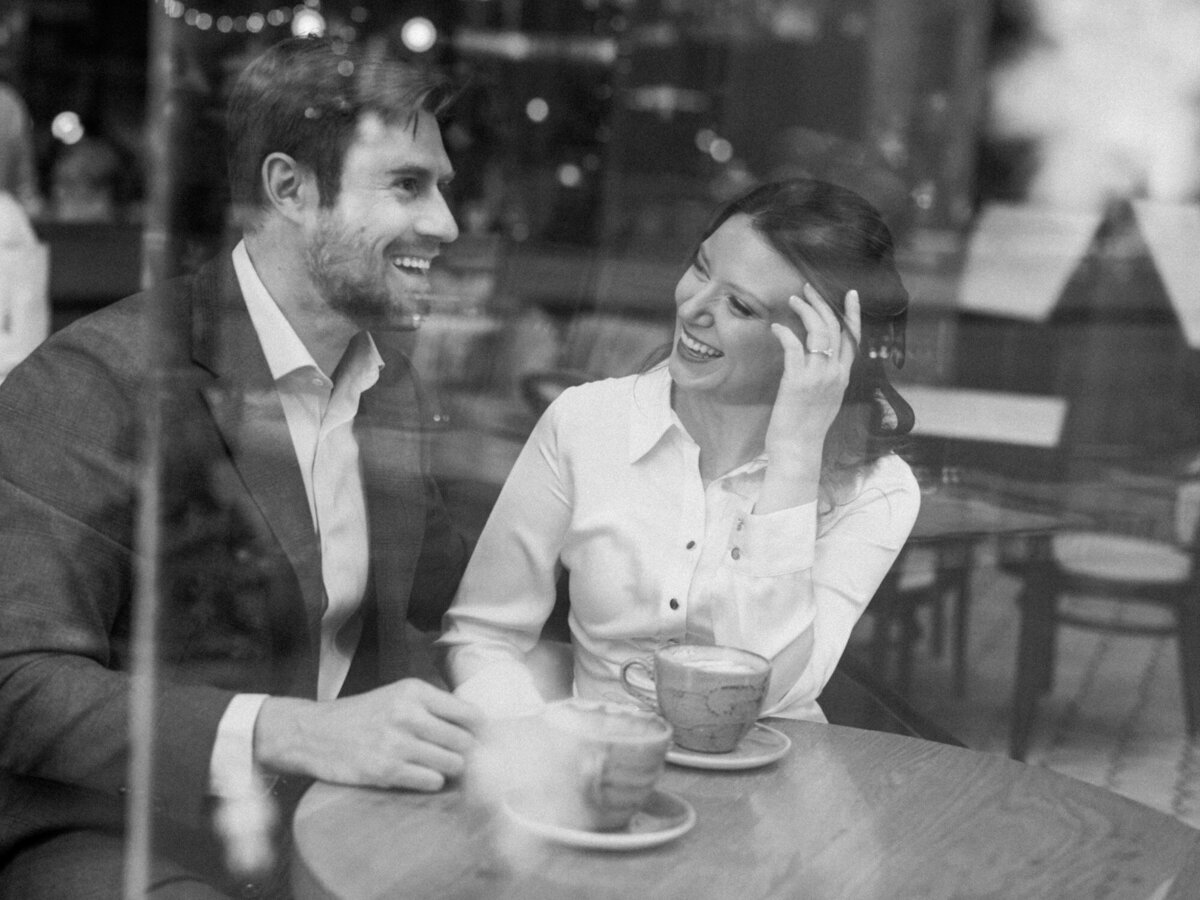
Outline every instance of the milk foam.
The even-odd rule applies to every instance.
[[[753,674],[761,671],[761,666],[740,657],[726,654],[724,651],[704,646],[680,646],[672,650],[672,658],[689,667],[711,673],[740,675]]]
[[[697,669],[716,674],[753,674],[760,669],[739,660],[723,659],[711,659],[701,659],[689,660],[689,665]]]

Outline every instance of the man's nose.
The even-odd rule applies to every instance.
[[[434,191],[425,205],[417,222],[417,230],[422,236],[435,238],[441,242],[446,243],[453,242],[459,235],[459,229],[447,202],[441,191]]]

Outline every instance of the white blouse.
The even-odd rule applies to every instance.
[[[825,721],[816,701],[845,648],[852,629],[897,556],[917,516],[920,492],[908,465],[896,455],[885,456],[843,488],[833,504],[815,502],[761,516],[753,512],[768,461],[764,455],[703,486],[699,466],[699,449],[670,407],[670,376],[664,366],[645,374],[594,382],[566,390],[544,414],[518,457],[479,540],[439,639],[456,692],[496,716],[531,711],[542,702],[523,657],[534,647],[555,602],[555,583],[563,565],[569,570],[575,694],[585,697],[632,702],[618,681],[621,664],[669,642],[718,643],[750,649],[772,660],[772,679],[763,714]]]

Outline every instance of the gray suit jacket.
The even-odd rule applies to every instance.
[[[154,706],[158,764],[154,780],[155,835],[175,846],[209,832],[207,786],[211,751],[219,719],[236,691],[314,696],[323,598],[320,552],[282,409],[226,254],[199,272],[119,302],[56,333],[0,386],[0,863],[38,836],[79,827],[121,828],[128,762],[130,640],[133,612],[137,488],[147,447],[157,439],[162,476],[160,655],[163,671]],[[366,689],[406,674],[405,621],[434,630],[457,585],[467,553],[427,472],[421,400],[407,358],[386,335],[375,335],[385,364],[378,384],[364,395],[355,425],[360,444],[370,530],[371,583],[364,608],[365,630],[348,679],[348,690]],[[161,428],[146,427],[155,390],[163,399]],[[148,359],[163,359],[167,376],[156,380]]]

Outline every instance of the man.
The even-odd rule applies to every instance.
[[[0,386],[0,786],[0,897],[118,896],[121,888],[125,798],[129,790],[132,642],[148,556],[162,561],[157,577],[160,671],[152,705],[155,735],[149,885],[152,896],[213,896],[281,891],[285,857],[267,879],[238,880],[261,865],[255,825],[268,795],[287,813],[310,779],[435,791],[460,772],[479,720],[475,708],[425,682],[406,678],[405,622],[436,628],[460,577],[466,554],[424,465],[419,396],[396,337],[420,322],[431,262],[458,231],[441,191],[452,174],[436,117],[447,96],[445,82],[402,63],[363,58],[322,39],[292,39],[269,49],[238,78],[229,102],[230,179],[244,240],[197,273],[119,302],[55,334]],[[158,495],[162,527],[138,531]]]

